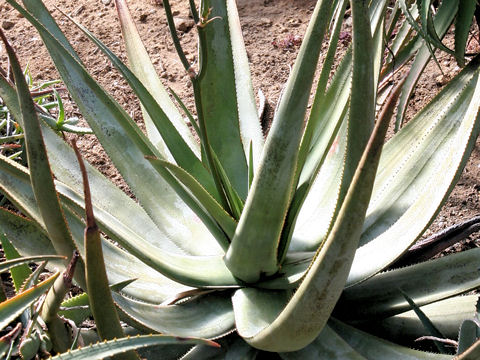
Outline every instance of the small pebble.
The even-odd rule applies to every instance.
[[[446,80],[444,75],[440,75],[436,77],[435,80],[437,86],[442,86],[444,85]]]
[[[192,28],[194,25],[194,21],[190,19],[181,18],[179,17],[175,17],[174,20],[175,27],[178,31],[185,32]]]
[[[102,3],[105,5],[109,5],[111,2],[111,0],[102,0]]]
[[[268,18],[261,18],[260,21],[261,24],[268,27],[272,26],[272,20]]]
[[[7,20],[4,20],[2,23],[2,28],[6,30],[8,30],[14,27],[15,23],[11,21]]]

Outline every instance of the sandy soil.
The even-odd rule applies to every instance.
[[[287,77],[314,6],[315,0],[239,0],[238,4],[248,53],[252,68],[255,90],[261,89],[268,99],[267,119],[271,118],[279,93]],[[72,16],[92,31],[108,46],[126,61],[114,5],[112,0],[44,0],[45,4],[53,13],[90,70],[105,88],[121,103],[137,122],[141,123],[141,115],[137,101],[119,75],[110,64],[83,35],[56,10],[56,6]],[[170,86],[192,108],[190,84],[174,50],[168,31],[161,1],[157,0],[130,0],[129,5],[139,30],[158,72],[166,85]],[[32,74],[38,81],[58,78],[55,68],[50,61],[37,33],[8,5],[3,0],[0,4],[0,24],[15,48],[24,65],[29,63]],[[427,234],[468,219],[479,213],[480,167],[480,150],[478,143],[461,178],[443,209]],[[458,69],[454,60],[445,55],[439,55],[443,75],[436,65],[429,65],[414,96],[409,113],[413,113],[425,104]],[[174,14],[181,28],[181,41],[191,62],[196,58],[196,35],[189,13],[187,1],[171,0]],[[107,156],[93,136],[84,136],[79,143],[87,159],[123,188],[128,191],[121,178],[112,166]],[[471,235],[461,247],[478,246],[477,235]],[[72,104],[67,102],[68,116],[79,116]],[[6,67],[6,53],[0,49],[0,65]],[[478,44],[473,40],[470,51],[480,51]],[[347,35],[341,46],[346,48],[350,39]]]

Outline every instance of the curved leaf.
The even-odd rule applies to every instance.
[[[460,66],[464,66],[465,62],[464,58],[465,54],[465,49],[476,7],[478,6],[478,2],[476,3],[473,1],[463,0],[459,0],[457,16],[455,22],[455,57],[459,65]]]
[[[227,8],[228,22],[234,70],[236,99],[238,108],[238,118],[241,138],[245,154],[250,154],[253,158],[253,165],[255,169],[258,168],[263,149],[264,143],[263,135],[258,116],[258,111],[256,105],[252,82],[248,63],[248,59],[242,35],[238,12],[235,0],[226,0]]]
[[[30,180],[34,193],[36,202],[48,233],[57,253],[64,256],[69,257],[77,249],[74,243],[65,220],[55,188],[49,165],[40,125],[29,89],[19,63],[11,47],[2,32],[0,31],[1,36],[8,54],[12,68],[16,84],[19,107],[20,107],[25,135],[26,150],[30,172]],[[82,260],[80,259],[76,277],[82,285],[85,280],[84,269]]]
[[[278,354],[284,360],[295,360],[299,359],[306,360],[330,360],[334,359],[351,360],[365,360],[369,358],[364,357],[350,346],[347,342],[327,325],[313,342],[304,348],[295,352],[283,353]]]
[[[197,297],[185,302],[180,303],[176,305],[155,305],[131,299],[116,293],[112,293],[116,304],[129,316],[141,324],[155,331],[178,336],[188,336],[188,334],[195,334],[200,337],[205,338],[217,338],[231,332],[235,327],[234,318],[231,301],[228,294],[211,294]]]
[[[457,296],[426,305],[420,308],[446,338],[455,339],[458,335],[458,331],[463,321],[468,319],[472,319],[475,312],[475,306],[478,299],[478,295],[467,295],[465,296]],[[370,333],[393,341],[400,338],[407,340],[414,340],[425,335],[425,328],[413,310],[412,310],[378,321],[367,321],[364,326],[360,324],[359,327],[364,329]]]
[[[480,123],[478,113],[480,105],[480,88],[479,75],[480,57],[477,57],[454,79],[446,86],[444,90],[411,121],[386,144],[380,162],[371,201],[367,213],[359,248],[356,253],[347,284],[349,286],[365,279],[382,270],[390,264],[418,239],[431,222],[452,189],[462,170],[472,150],[480,128]]]
[[[7,271],[13,267],[14,267],[21,264],[26,264],[30,263],[35,262],[47,261],[51,259],[64,259],[64,256],[54,255],[38,255],[40,256],[36,256],[24,257],[16,259],[4,261],[0,263],[0,272],[4,272]]]
[[[367,359],[388,360],[450,360],[452,356],[424,352],[415,350],[392,343],[370,335],[333,319],[329,322],[329,326],[349,344],[354,349]]]
[[[127,4],[125,0],[116,0],[116,6],[128,57],[131,68],[138,78],[145,86],[155,99],[178,131],[191,149],[199,156],[200,153],[198,144],[193,137],[190,130],[186,125],[180,113],[172,101],[160,80],[145,48],[131,16]],[[160,150],[165,148],[164,141],[154,123],[146,111],[142,109],[146,130],[150,139],[155,146]]]
[[[366,281],[348,288],[344,291],[336,309],[337,317],[347,318],[351,321],[359,319],[385,318],[411,309],[399,289],[406,293],[419,306],[460,294],[480,286],[480,274],[479,270],[480,260],[480,249],[477,248],[454,254],[411,266],[378,274]]]
[[[10,4],[25,16],[37,29],[42,35],[47,48],[71,94],[79,108],[116,166],[144,208],[157,225],[166,231],[173,239],[179,236],[177,229],[188,229],[191,233],[191,238],[213,238],[207,229],[197,220],[197,216],[183,203],[170,187],[169,183],[176,183],[175,179],[169,174],[163,174],[167,179],[162,178],[144,156],[147,155],[160,157],[156,149],[150,142],[124,110],[97,84],[80,63],[56,41],[47,30],[13,0],[8,0]],[[177,241],[183,240],[184,236]]]
[[[59,271],[42,282],[28,289],[1,303],[0,304],[0,329],[4,328],[13,320],[18,316],[50,288],[53,284],[55,280],[59,275]]]
[[[263,275],[272,275],[278,271],[277,250],[283,225],[292,196],[298,153],[303,127],[303,123],[308,103],[309,95],[324,34],[329,20],[328,16],[331,3],[327,1],[319,1],[316,6],[296,62],[283,94],[266,142],[259,168],[255,176],[234,236],[226,257],[225,262],[235,276],[247,282],[255,282]],[[255,252],[250,251],[255,247]]]
[[[107,341],[91,345],[52,357],[51,360],[82,360],[101,359],[106,358],[144,347],[159,345],[182,344],[203,344],[211,346],[218,347],[216,343],[211,341],[195,338],[184,338],[162,335],[142,335],[144,336],[129,337]]]
[[[266,316],[262,319],[262,323],[258,323],[259,319],[252,316],[245,317],[245,325],[238,329],[239,333],[252,346],[269,351],[293,351],[303,348],[315,339],[324,327],[343,289],[360,236],[365,213],[368,205],[386,131],[388,127],[389,114],[392,110],[392,106],[387,106],[379,119],[357,170],[338,217],[327,239],[314,258],[311,265],[298,289],[283,307],[282,299],[276,300],[274,308],[268,308],[254,302],[241,301],[234,307],[237,323],[242,319],[244,313],[259,313]],[[270,300],[271,296],[267,293],[261,293],[255,289],[238,290],[238,295],[243,292],[256,290],[262,297]]]
[[[248,186],[248,175],[246,158],[243,147],[240,130],[237,94],[235,84],[235,72],[227,8],[227,2],[223,0],[209,0],[201,2],[201,16],[203,24],[197,27],[199,34],[199,73],[193,85],[197,87],[196,102],[200,125],[207,133],[202,135],[202,140],[207,147],[209,146],[218,157],[227,175],[235,189],[242,199],[246,198]]]

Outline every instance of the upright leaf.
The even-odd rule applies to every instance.
[[[309,96],[323,38],[329,19],[328,15],[331,5],[330,1],[319,1],[316,6],[296,62],[283,94],[264,148],[262,158],[247,199],[232,242],[226,256],[227,265],[234,275],[247,282],[257,281],[261,276],[274,274],[278,270],[277,255],[278,246],[284,222],[293,193],[294,182],[298,153]],[[252,253],[251,248],[257,249]]]
[[[202,0],[200,12],[204,24],[198,28],[200,39],[198,86],[198,92],[197,111],[199,115],[199,121],[203,121],[208,139],[208,143],[218,157],[235,189],[240,196],[245,200],[248,187],[248,176],[247,163],[241,138],[238,109],[237,92],[235,85],[235,73],[229,24],[229,17],[225,0]]]
[[[12,48],[3,34],[0,29],[0,35],[5,45],[12,67],[17,89],[18,100],[22,116],[25,134],[27,158],[30,170],[30,180],[34,191],[37,204],[51,240],[56,250],[59,255],[69,256],[77,249],[74,243],[65,220],[54,185],[40,126],[33,101],[30,96],[30,92],[22,71],[17,59]],[[80,260],[77,278],[82,285],[84,281],[84,273],[82,261]]]

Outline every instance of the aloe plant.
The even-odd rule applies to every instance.
[[[22,88],[0,81],[0,96],[10,99],[10,111],[23,121],[29,153],[29,169],[0,157],[0,189],[30,220],[0,210],[0,226],[24,256],[51,253],[68,256],[76,249],[81,255],[74,280],[86,290],[101,339],[109,339],[127,330],[118,325],[107,287],[123,320],[138,331],[222,340],[220,349],[197,345],[184,358],[263,358],[269,351],[284,359],[450,359],[452,355],[421,352],[374,336],[373,332],[405,338],[425,333],[424,326],[452,339],[464,319],[474,317],[476,297],[458,297],[480,285],[477,249],[384,272],[419,239],[435,217],[459,177],[479,133],[480,84],[479,75],[480,57],[473,58],[456,77],[403,127],[403,101],[397,133],[385,143],[385,135],[401,92],[410,92],[440,39],[455,16],[459,1],[443,2],[434,17],[429,10],[429,0],[403,11],[417,23],[420,37],[399,33],[392,46],[395,57],[383,62],[386,40],[396,23],[386,24],[388,0],[351,1],[353,43],[329,79],[347,1],[318,1],[295,63],[276,110],[271,129],[265,139],[261,130],[235,0],[205,0],[190,4],[199,39],[199,64],[189,64],[173,25],[172,10],[168,0],[163,2],[176,49],[193,85],[196,114],[181,113],[154,72],[124,0],[115,0],[129,60],[128,67],[90,32],[77,24],[121,72],[142,104],[147,133],[143,133],[123,109],[93,79],[40,0],[23,0],[23,5],[6,0],[37,28],[76,104],[137,199],[132,200],[89,165],[80,170],[71,147],[47,127],[38,122]],[[392,86],[387,85],[398,57],[418,64],[413,76]],[[329,43],[311,109],[307,111],[320,51],[330,28]],[[458,349],[476,352],[476,330],[465,326]],[[169,347],[161,358],[177,357],[186,349]],[[183,117],[189,118],[201,142],[196,142]],[[92,193],[83,192],[86,175]],[[471,25],[465,13],[460,28]],[[89,357],[88,348],[76,354]],[[84,244],[85,220],[89,231]]]

